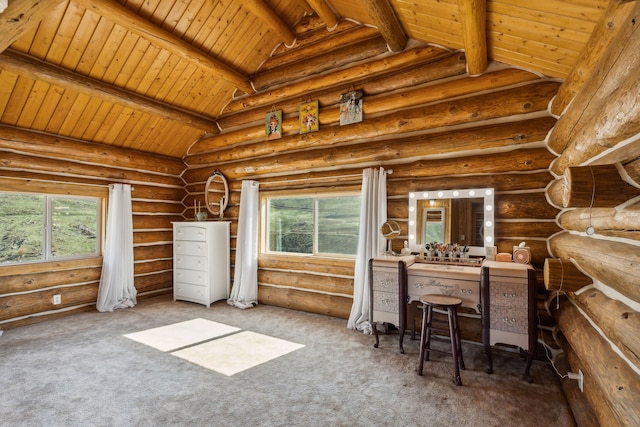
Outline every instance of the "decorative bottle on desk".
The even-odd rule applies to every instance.
[[[401,255],[404,256],[406,256],[411,255],[411,251],[408,245],[408,241],[406,239],[404,242],[404,245],[401,251]]]

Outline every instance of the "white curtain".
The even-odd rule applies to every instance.
[[[258,230],[259,184],[255,181],[244,180],[242,183],[236,245],[236,260],[234,272],[234,282],[228,304],[243,309],[250,308],[258,304],[258,280],[257,276],[258,266]]]
[[[133,229],[132,220],[131,186],[127,184],[109,184],[109,199],[107,219],[105,249],[103,256],[103,265],[96,306],[99,312],[109,312],[115,309],[135,306],[137,292],[134,285]]]
[[[387,206],[386,173],[382,167],[378,170],[370,168],[363,171],[363,176],[361,194],[361,204],[358,243],[354,275],[354,292],[353,303],[348,322],[348,328],[359,330],[369,334],[372,332],[370,310],[370,289],[368,263],[369,259],[383,253],[387,244],[380,230],[382,225],[387,219]]]

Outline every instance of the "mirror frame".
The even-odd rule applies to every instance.
[[[408,237],[409,247],[412,252],[419,252],[421,246],[416,242],[417,224],[417,201],[431,199],[484,198],[484,246],[469,246],[469,256],[486,256],[486,247],[491,247],[495,246],[494,235],[494,229],[495,225],[494,216],[494,194],[495,192],[493,188],[473,188],[469,189],[435,190],[417,191],[409,192],[408,231]]]

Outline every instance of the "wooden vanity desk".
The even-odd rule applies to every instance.
[[[480,313],[480,287],[481,265],[480,261],[471,266],[463,262],[425,262],[413,256],[386,256],[376,257],[370,260],[372,329],[376,339],[374,347],[378,348],[379,342],[377,326],[380,322],[385,324],[385,331],[391,324],[399,329],[399,344],[400,352],[404,354],[403,341],[407,326],[407,310],[410,303],[419,300],[420,296],[431,294],[448,295],[457,297],[463,300],[462,305]]]

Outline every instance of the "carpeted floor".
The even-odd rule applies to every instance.
[[[512,352],[494,351],[494,375],[486,375],[483,347],[472,343],[462,343],[467,370],[462,371],[462,388],[452,382],[450,357],[436,354],[425,365],[425,376],[417,376],[418,342],[405,338],[405,355],[397,351],[397,335],[381,336],[380,349],[373,348],[374,337],[346,329],[346,320],[263,305],[243,311],[219,301],[210,308],[186,302],[173,302],[168,295],[141,301],[135,308],[108,313],[85,313],[7,331],[0,337],[0,425],[7,426],[434,426],[470,425],[477,426],[571,426],[575,425],[557,377],[549,363],[535,361],[532,368],[533,385],[523,380],[524,360]]]

